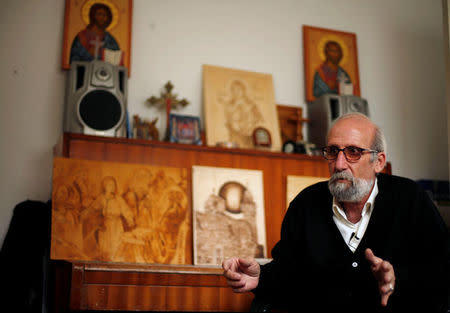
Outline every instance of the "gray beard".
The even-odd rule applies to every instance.
[[[328,187],[331,193],[335,199],[339,202],[359,202],[366,196],[371,192],[375,180],[369,180],[358,178],[353,177],[350,173],[346,172],[335,172],[331,177],[328,183]],[[346,179],[351,184],[345,183],[340,183],[336,181],[339,179]]]

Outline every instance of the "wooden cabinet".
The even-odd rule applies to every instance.
[[[211,268],[192,266],[179,266],[94,263],[73,262],[72,267],[71,293],[70,306],[71,310],[110,310],[143,311],[248,311],[253,298],[253,294],[234,294],[227,285],[220,268]]]
[[[227,285],[220,268],[194,266],[190,264],[181,266],[91,263],[71,262],[71,275],[70,306],[72,310],[102,310],[211,311],[248,311],[253,295],[249,294],[242,295],[233,293]],[[55,156],[92,160],[135,163],[169,167],[177,167],[190,169],[193,165],[259,170],[263,172],[267,251],[269,258],[271,250],[280,237],[280,228],[287,205],[286,200],[286,179],[288,175],[329,177],[327,163],[322,157],[271,152],[263,150],[237,149],[189,145],[135,139],[100,137],[65,133],[55,148]],[[191,182],[191,172],[188,171],[188,181]],[[385,171],[390,173],[389,163]]]

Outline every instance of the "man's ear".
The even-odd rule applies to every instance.
[[[375,161],[375,171],[376,173],[380,173],[384,168],[386,164],[386,156],[385,152],[380,152],[377,154],[377,158]]]

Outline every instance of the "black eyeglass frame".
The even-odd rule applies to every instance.
[[[336,146],[328,146],[322,148],[322,154],[325,159],[329,161],[333,161],[337,159],[340,152],[342,151],[347,161],[353,163],[359,161],[364,153],[375,153],[377,154],[381,152],[381,151],[374,150],[362,148],[354,146],[348,146],[343,148],[339,148]],[[347,154],[349,150],[350,149],[355,149],[359,151],[358,157],[355,159],[349,159],[349,158]],[[326,150],[331,148],[335,148],[337,152],[335,157],[327,157],[327,154]]]

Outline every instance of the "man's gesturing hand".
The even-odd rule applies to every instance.
[[[232,288],[234,292],[241,293],[250,291],[255,288],[256,288],[259,282],[260,270],[260,265],[253,259],[249,260],[240,258],[230,258],[222,262],[222,266],[224,270],[223,274],[227,281],[228,285]]]
[[[366,259],[368,260],[371,265],[371,269],[378,283],[380,295],[381,295],[381,302],[382,306],[386,306],[390,295],[394,292],[395,284],[395,275],[393,266],[389,262],[382,259],[374,255],[371,249],[366,249],[365,252]]]

